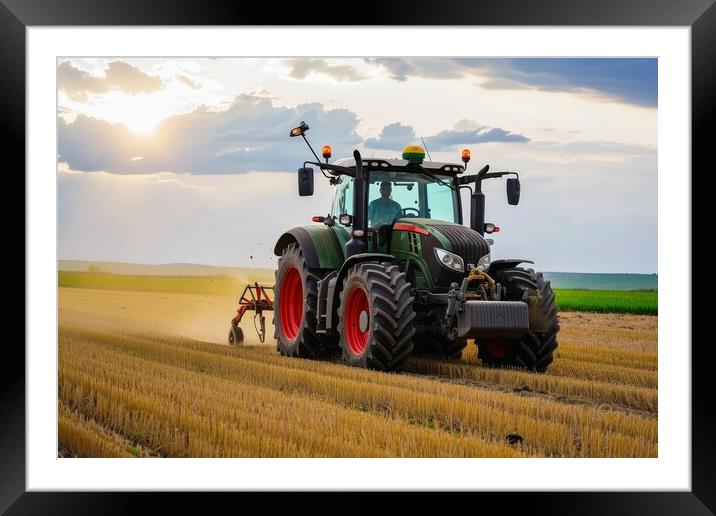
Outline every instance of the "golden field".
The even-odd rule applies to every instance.
[[[236,302],[235,295],[145,292],[60,287],[59,292],[59,455],[65,457],[614,457],[657,457],[657,316],[563,312],[558,352],[551,368],[544,374],[486,368],[480,365],[474,344],[469,345],[462,360],[452,361],[414,357],[404,373],[383,373],[350,368],[336,362],[319,362],[278,356],[273,339],[259,345],[249,316],[242,323],[248,344],[237,349],[224,344]],[[274,334],[269,314],[267,325],[269,335]]]

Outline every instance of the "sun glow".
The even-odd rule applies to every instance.
[[[164,119],[176,114],[176,106],[157,94],[149,95],[142,94],[128,95],[117,91],[113,91],[80,106],[78,110],[89,116],[105,120],[113,124],[120,124],[126,127],[128,131],[137,136],[149,136],[153,134]]]
[[[127,116],[121,123],[126,126],[129,131],[134,134],[148,136],[154,133],[159,123],[159,120],[152,119],[148,117],[142,116],[142,113],[132,113]]]

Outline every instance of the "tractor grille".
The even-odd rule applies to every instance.
[[[467,267],[467,263],[477,264],[478,260],[490,252],[490,246],[483,237],[475,231],[462,225],[431,223],[428,228],[440,232],[450,243],[452,247],[452,252],[462,257]]]

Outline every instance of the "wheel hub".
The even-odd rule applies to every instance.
[[[366,312],[365,310],[360,312],[359,319],[359,328],[361,332],[366,332],[368,329],[369,317],[367,311]]]

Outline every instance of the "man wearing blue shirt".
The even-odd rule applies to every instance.
[[[380,191],[381,197],[375,199],[369,203],[368,212],[368,216],[369,226],[376,229],[385,224],[392,224],[394,220],[400,217],[402,213],[402,208],[400,204],[390,198],[392,190],[392,186],[390,181],[383,181],[380,185]]]

